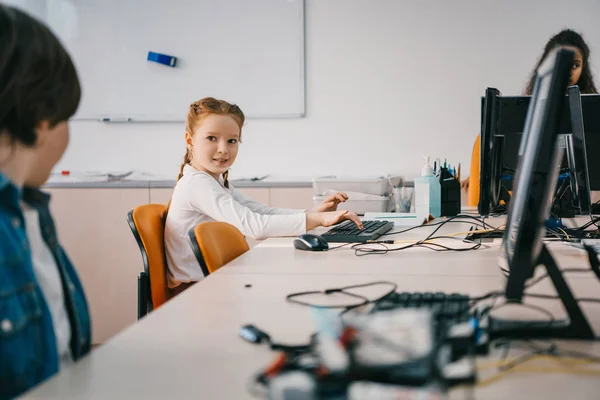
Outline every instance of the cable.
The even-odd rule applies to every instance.
[[[485,228],[495,228],[491,225],[484,222],[486,221],[471,215],[459,214],[459,215],[451,217],[443,221],[431,223],[424,224],[404,229],[400,231],[389,232],[381,236],[387,236],[405,233],[413,230],[428,227],[438,226],[453,222],[454,223],[472,223],[475,225]],[[463,221],[457,220],[455,219],[466,219]],[[476,224],[472,222],[473,220],[480,224]]]
[[[595,218],[597,219],[592,218],[592,214],[593,206],[596,205],[600,204],[600,201],[596,201],[591,207],[590,205],[590,219],[592,224],[596,226],[596,228],[600,228],[600,226],[598,226],[597,222],[600,221],[600,218]]]
[[[560,299],[560,296],[554,295],[549,295],[534,293],[524,293],[524,296],[529,297],[547,299]],[[600,303],[600,298],[575,298],[576,303],[577,302],[589,302]]]
[[[460,214],[459,215],[450,217],[444,221],[443,220],[430,236],[432,236],[444,225],[448,223],[450,223],[454,221],[457,222],[467,222],[465,221],[456,221],[454,220],[460,219],[464,219],[469,220],[470,223],[473,220],[477,222],[482,224],[484,229],[488,228],[492,229],[496,229],[495,227],[489,224],[487,224],[479,218],[468,215],[464,215]]]
[[[591,302],[600,303],[600,299],[598,298],[577,298],[576,301],[581,302]]]
[[[591,226],[594,225],[597,227],[598,227],[597,222],[599,222],[600,221],[600,217],[594,217],[590,215],[590,221],[578,228],[575,229],[579,231],[583,231],[585,230]]]
[[[507,362],[505,361],[494,362],[494,364],[482,367],[478,366],[476,371],[480,372],[491,367],[495,367],[499,368],[499,372],[488,378],[478,380],[475,386],[480,387],[487,386],[499,380],[510,373],[535,373],[568,374],[573,374],[595,376],[600,376],[600,371],[596,370],[577,367],[578,365],[592,365],[598,362],[586,361],[582,358],[559,356],[555,356],[539,353],[541,354],[533,354],[529,357],[525,358],[521,356],[512,359]],[[526,362],[539,360],[560,360],[562,365],[559,367],[547,368],[549,367],[528,367],[524,365]],[[517,363],[509,368],[500,369],[504,365],[500,363],[512,364]]]
[[[457,232],[439,236],[434,236],[445,224],[459,222],[466,223],[465,219],[470,221],[474,220],[479,223],[479,226],[484,226],[486,233],[491,233],[498,230],[499,228],[491,226],[480,219],[475,217],[462,215],[457,215],[437,223],[412,227],[399,232],[394,232],[394,234],[398,234],[422,227],[431,226],[437,226],[426,238],[420,240],[402,241],[378,241],[366,244],[369,245],[374,244],[382,247],[381,249],[369,247],[365,247],[363,243],[354,244],[351,248],[355,250],[355,256],[378,255],[383,255],[392,252],[405,250],[414,247],[424,247],[436,251],[465,251],[476,250],[483,246],[481,242],[477,243],[469,240],[462,240],[466,243],[473,243],[473,246],[466,248],[454,248],[436,243],[432,241],[447,238],[454,238],[451,236],[457,236],[465,234],[473,233],[473,231],[465,232]],[[394,248],[387,247],[386,244],[406,244],[405,246]],[[487,229],[488,226],[492,229]]]
[[[331,309],[342,308],[346,309],[351,308],[355,308],[372,303],[378,302],[395,292],[397,288],[397,284],[389,281],[377,281],[368,283],[348,286],[337,288],[332,288],[323,290],[319,290],[291,293],[286,296],[286,300],[291,303],[323,309]],[[337,293],[342,294],[353,298],[360,299],[360,302],[355,304],[331,305],[314,304],[296,299],[298,297],[319,294],[328,296]],[[347,290],[374,286],[376,285],[390,285],[391,289],[381,296],[375,299],[370,299],[364,296],[350,292]]]
[[[590,221],[580,227],[575,229],[576,231],[580,231],[580,232],[585,230],[589,227],[593,225],[597,227],[595,228],[600,228],[597,223],[600,221],[600,217],[594,217],[592,213],[593,209],[594,206],[600,204],[600,201],[597,201],[590,206],[590,210],[589,215]]]
[[[592,355],[576,351],[566,350],[561,350],[559,346],[552,341],[548,347],[536,346],[531,340],[513,340],[507,342],[508,346],[525,342],[532,351],[528,354],[518,356],[508,361],[505,359],[498,361],[477,366],[478,373],[490,368],[498,368],[499,372],[491,377],[478,381],[477,386],[485,386],[497,381],[506,375],[512,372],[533,373],[575,373],[581,375],[585,375],[600,376],[600,371],[580,368],[581,366],[592,365],[600,363],[600,358]],[[557,368],[537,367],[524,367],[525,363],[538,360],[560,360],[561,365]]]
[[[532,281],[525,285],[524,289],[528,289],[532,287],[541,281],[549,277],[548,273],[545,273]],[[593,271],[589,268],[565,268],[560,270],[561,273],[582,272],[591,272]]]
[[[473,243],[473,246],[465,248],[454,248],[436,243],[432,241],[446,238],[449,239],[458,239],[455,237],[447,236],[440,236],[436,237],[432,237],[428,239],[412,241],[379,242],[363,244],[362,243],[354,244],[351,248],[355,250],[355,256],[377,255],[381,255],[393,252],[400,251],[415,247],[420,247],[429,249],[435,251],[452,251],[461,252],[465,251],[476,250],[483,246],[481,243],[477,243],[463,239],[462,241],[466,243]],[[401,247],[391,248],[387,247],[386,244],[402,244],[405,243],[409,243]],[[382,247],[382,249],[368,247],[364,247],[370,245],[378,245]]]
[[[568,180],[564,180],[561,184],[557,190],[551,205],[551,210],[553,210],[564,196],[570,189],[569,181]]]
[[[335,247],[329,247],[328,251],[334,250],[345,247],[351,244],[352,243],[344,243],[346,244],[339,245]]]
[[[421,241],[428,240],[438,239],[443,238],[451,238],[455,239],[456,236],[467,235],[475,233],[486,233],[495,232],[495,229],[482,229],[484,230],[467,231],[448,233],[441,236],[434,237],[427,239],[421,240],[415,239],[413,240],[387,241],[386,240],[382,241],[374,240],[376,241],[366,242],[369,244],[379,243],[388,244],[396,244],[413,243],[413,242],[417,243]]]

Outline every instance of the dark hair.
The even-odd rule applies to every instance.
[[[56,37],[45,25],[23,12],[8,6],[0,5],[0,134],[8,134],[12,142],[18,141],[27,146],[34,145],[37,138],[35,130],[39,123],[46,120],[53,126],[62,121],[68,120],[76,111],[80,101],[81,91],[76,69],[68,53]]]
[[[579,86],[581,93],[598,93],[594,83],[594,79],[590,67],[590,49],[580,34],[570,29],[565,29],[550,38],[545,47],[542,55],[536,65],[526,89],[526,94],[531,95],[533,91],[533,87],[535,82],[536,71],[551,51],[558,47],[567,46],[578,48],[581,52],[583,57],[583,62],[581,75],[577,84]]]

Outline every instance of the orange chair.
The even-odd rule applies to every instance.
[[[187,288],[190,284],[179,285],[176,289],[169,289],[167,279],[167,268],[164,244],[164,228],[168,207],[161,204],[144,204],[136,207],[128,213],[127,218],[130,227],[139,247],[142,256],[144,269],[138,276],[138,319],[143,317],[149,312],[159,307],[167,301]]]
[[[245,238],[238,229],[228,223],[220,222],[206,222],[198,225],[194,228],[190,229],[188,233],[192,248],[194,253],[205,276],[214,272],[226,264],[249,250],[249,247]]]

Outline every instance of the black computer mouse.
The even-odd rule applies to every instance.
[[[325,251],[329,249],[328,243],[322,236],[313,234],[302,234],[294,239],[294,247],[297,249],[311,251]]]

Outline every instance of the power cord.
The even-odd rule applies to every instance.
[[[292,293],[286,296],[287,301],[295,304],[323,309],[337,309],[341,308],[347,310],[378,302],[379,301],[394,293],[397,289],[397,284],[389,281],[376,281],[369,283],[345,286],[343,287]],[[359,302],[351,304],[339,304],[331,305],[317,304],[306,301],[299,300],[298,298],[311,295],[323,295],[328,296],[333,294],[340,294],[360,300]],[[380,296],[374,299],[370,299],[367,297],[350,292],[349,290],[375,286],[377,285],[389,285],[390,289]]]
[[[408,228],[398,231],[389,232],[381,236],[389,236],[398,234],[402,234],[413,230],[418,229],[429,227],[438,226],[438,227],[448,223],[471,223],[484,229],[494,229],[494,227],[486,223],[484,219],[479,218],[472,215],[463,214],[459,214],[459,215],[451,217],[443,221],[431,223],[424,224]]]
[[[436,226],[436,228],[425,238],[421,240],[404,242],[394,241],[389,240],[377,241],[366,244],[354,244],[351,248],[355,250],[355,255],[359,256],[374,255],[381,255],[393,252],[400,251],[415,247],[422,247],[437,251],[455,251],[460,252],[465,251],[476,250],[482,247],[481,241],[477,243],[469,240],[462,239],[463,242],[472,244],[472,247],[466,247],[455,248],[435,243],[432,241],[447,238],[457,239],[453,235],[467,234],[471,232],[459,232],[438,236],[434,236],[445,224],[461,222],[462,223],[475,221],[479,227],[483,227],[488,233],[496,232],[499,228],[491,226],[483,221],[479,218],[467,215],[457,215],[440,222],[413,227],[397,232],[390,233],[395,234],[404,233],[418,228]],[[403,244],[409,243],[403,246],[395,248],[389,248],[385,244]],[[367,245],[378,245],[383,248],[375,248]]]
[[[560,299],[560,297],[555,295],[549,295],[533,293],[525,293],[524,296],[529,297],[535,298],[550,299]],[[580,302],[585,302],[600,303],[600,298],[575,298],[575,301]]]

